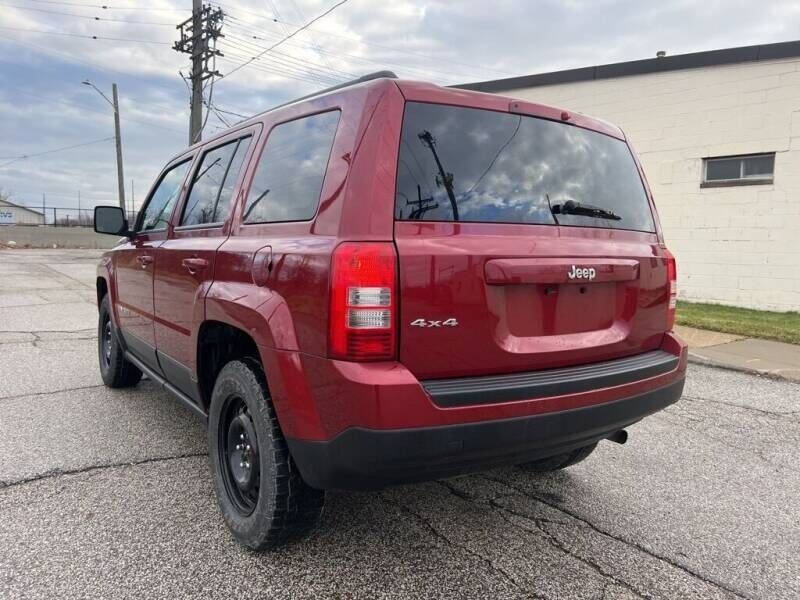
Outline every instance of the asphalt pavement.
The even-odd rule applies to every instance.
[[[100,251],[56,250],[0,250],[0,597],[11,598],[336,597],[485,598],[800,598],[800,384],[691,364],[684,398],[677,405],[630,428],[626,446],[604,442],[586,462],[559,473],[536,477],[511,467],[471,476],[368,493],[330,492],[321,525],[311,537],[273,553],[253,553],[236,545],[219,515],[210,480],[203,423],[146,380],[129,391],[103,388],[97,369],[94,273]]]

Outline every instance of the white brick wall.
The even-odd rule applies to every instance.
[[[590,114],[610,121],[623,128],[638,152],[652,188],[668,245],[678,259],[679,295],[684,299],[774,310],[800,310],[800,59],[738,64],[514,90],[500,93]],[[766,185],[701,189],[702,159],[706,157],[776,151],[774,185]]]

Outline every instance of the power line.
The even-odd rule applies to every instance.
[[[134,21],[122,19],[117,19],[93,16],[60,11],[55,11],[44,9],[8,4],[2,1],[1,5],[20,10],[34,11],[40,13],[50,14],[84,19],[98,21],[112,22],[143,25],[165,26],[174,27],[174,23],[167,23],[143,21]]]
[[[109,114],[107,110],[98,110],[83,104],[76,103],[64,100],[52,98],[48,98],[41,95],[32,93],[18,88],[9,87],[3,89],[13,89],[15,94],[22,94],[30,97],[39,99],[49,103],[55,103],[74,107],[83,110],[97,113],[105,115]],[[126,117],[123,121],[139,123],[143,125],[177,133],[184,133],[177,130],[155,123],[133,118]]]
[[[104,138],[67,146],[40,152],[36,153],[26,154],[13,157],[0,157],[0,160],[5,160],[9,161],[0,165],[0,167],[3,167],[20,160],[36,157],[59,152],[85,146],[115,139],[113,136]]]
[[[307,31],[308,37],[311,42],[311,47],[312,47],[329,70],[334,70],[332,66],[325,55],[322,54],[321,47],[317,44],[316,40],[310,30]],[[295,12],[299,16],[301,23],[308,20],[294,0],[290,0]],[[278,14],[274,0],[268,0],[271,7],[273,7],[273,12],[278,19],[281,19],[280,13]]]
[[[29,0],[27,1],[43,4],[95,8],[106,10],[134,10],[157,11],[182,12],[185,9],[175,8],[149,7],[143,7],[139,6],[135,7],[120,7],[101,4],[95,4],[72,2],[66,2],[58,0]]]
[[[271,67],[264,65],[257,64],[248,66],[254,70],[281,77],[314,84],[319,86],[319,81],[308,76],[299,74],[299,73],[275,67]],[[237,67],[241,66],[244,64],[233,59],[228,56],[220,57],[221,60],[230,62]]]
[[[42,34],[51,35],[73,37],[98,40],[131,42],[134,43],[145,43],[163,45],[169,45],[171,43],[152,40],[143,40],[100,36],[71,33],[46,31],[4,26],[0,26],[0,29]]]
[[[276,56],[270,55],[261,58],[256,66],[267,66],[280,67],[304,74],[314,79],[318,82],[324,82],[329,81],[329,76],[308,66],[290,60],[286,60]],[[223,50],[228,58],[236,58],[239,64],[242,64],[254,56],[258,51],[231,41],[226,41]]]
[[[78,58],[70,54],[48,47],[0,35],[0,40],[2,40],[28,47],[47,54],[57,55],[71,62],[85,65],[91,68],[109,73],[117,74],[127,78],[135,79],[146,83],[150,85],[168,90],[172,90],[171,86],[160,84],[155,81],[133,73],[120,71],[82,58]],[[174,110],[174,106],[148,100],[143,100],[139,99],[139,103],[143,105],[145,104],[152,107],[160,107],[170,111]],[[137,97],[126,94],[127,99],[137,100]]]
[[[352,79],[356,75],[340,69],[336,69],[327,64],[327,60],[325,65],[297,57],[274,49],[271,53],[272,56],[282,56],[305,65],[317,66],[326,71],[339,74],[348,79]],[[226,38],[226,42],[234,41],[239,45],[247,46],[256,50],[261,50],[266,48],[240,35],[227,33]],[[250,36],[252,39],[256,36]]]
[[[290,77],[297,79],[298,78],[315,84],[332,85],[341,82],[342,80],[330,76],[322,75],[315,71],[308,71],[280,61],[275,61],[267,59],[266,61],[261,60],[257,63],[249,65],[249,68],[258,71]],[[246,63],[253,56],[251,52],[245,54],[230,50],[230,48],[226,50],[226,54],[222,59],[233,63],[237,67]]]
[[[460,61],[445,58],[439,55],[434,56],[408,49],[395,47],[374,42],[367,41],[351,35],[347,35],[339,34],[319,29],[310,28],[315,32],[328,36],[340,38],[370,46],[396,52],[417,56],[421,58],[439,63],[446,63],[455,64],[474,69],[501,74],[507,76],[512,76],[516,73]],[[297,26],[297,25],[280,20],[274,17],[266,17],[262,14],[236,7],[236,11],[254,15],[277,23],[282,23],[286,25]],[[253,27],[248,25],[249,22],[238,18],[235,15],[228,12],[224,5],[216,0],[208,0],[213,4],[222,7],[226,12],[226,16],[241,23],[245,26],[254,29]]]
[[[306,29],[315,22],[324,17],[340,6],[346,3],[349,0],[341,0],[322,13],[280,40],[268,48],[264,50],[259,54],[253,57],[243,64],[235,68],[224,76],[226,78],[242,68],[257,60],[262,56],[276,47],[293,37],[300,32]]]
[[[239,117],[243,119],[249,119],[251,115],[250,116],[244,115],[241,114],[233,111],[221,109],[218,105],[214,105],[215,111],[223,113],[228,114]]]
[[[333,52],[320,48],[320,52],[342,59],[378,65],[382,68],[395,67],[416,76],[423,77],[440,77],[443,75],[453,81],[460,81],[462,80],[454,76],[452,71],[441,70],[429,67],[425,68],[409,66],[397,61],[378,60],[346,53],[342,52]],[[250,33],[238,23],[228,23],[238,33],[249,38],[266,42],[273,41]],[[306,48],[309,46],[295,43],[288,43],[287,45],[299,48]],[[261,30],[256,30],[265,35],[270,35]],[[228,34],[229,37],[238,38],[232,34]],[[263,49],[265,47],[249,42]],[[229,14],[229,18],[233,19]]]
[[[315,63],[307,63],[290,55],[274,52],[269,55],[262,57],[259,62],[259,66],[270,64],[289,69],[306,74],[314,78],[319,82],[324,83],[338,83],[354,77],[345,74],[339,75],[330,74],[323,70],[314,67]],[[223,48],[228,55],[240,58],[247,60],[253,57],[257,50],[239,44],[239,43],[227,41]]]

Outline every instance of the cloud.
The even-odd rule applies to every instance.
[[[389,67],[403,77],[450,84],[649,57],[662,48],[671,54],[786,40],[795,35],[790,28],[800,16],[800,5],[792,0],[758,3],[730,0],[642,2],[633,0],[507,0],[456,2],[444,0],[397,0],[393,2],[351,0],[278,48],[214,85],[214,102],[222,109],[248,115],[351,76]],[[17,156],[105,137],[113,133],[111,110],[102,98],[80,82],[87,77],[109,95],[112,81],[120,90],[126,189],[132,179],[139,201],[165,162],[185,147],[188,137],[188,91],[177,71],[188,72],[189,58],[170,49],[177,34],[174,25],[189,17],[189,0],[109,0],[110,9],[17,1],[18,8],[4,5],[0,44],[0,156]],[[100,143],[61,153],[18,161],[0,168],[0,188],[13,191],[17,201],[40,205],[43,191],[49,195],[48,205],[75,205],[79,189],[84,205],[115,200],[117,186],[113,143]],[[333,5],[333,0],[219,0],[226,14],[218,69],[225,74]],[[213,114],[206,129],[212,134],[225,126]],[[237,116],[224,113],[226,120],[237,121]]]

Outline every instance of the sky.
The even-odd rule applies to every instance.
[[[290,99],[369,72],[389,68],[401,77],[448,85],[653,57],[659,49],[673,54],[800,39],[800,2],[793,0],[738,1],[734,0],[498,0],[487,1],[349,0],[251,64],[231,71],[342,0],[209,0],[224,13],[218,70],[224,76],[213,84],[212,102],[221,115],[210,114],[203,135],[214,134],[239,120]],[[18,203],[41,208],[44,194],[47,207],[78,207],[84,208],[118,202],[112,108],[96,91],[80,82],[88,79],[110,98],[112,81],[119,87],[125,187],[128,203],[132,194],[137,209],[164,163],[188,145],[189,91],[182,76],[189,73],[189,57],[170,48],[177,35],[175,25],[190,17],[192,0],[0,0],[0,190]]]

